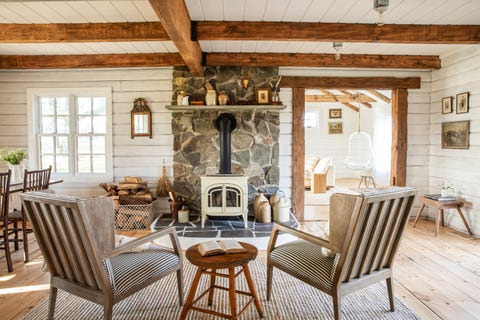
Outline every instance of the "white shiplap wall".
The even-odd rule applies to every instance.
[[[57,70],[35,71],[0,71],[0,147],[6,147],[28,149],[27,114],[26,106],[27,99],[26,92],[27,88],[112,87],[113,141],[113,174],[115,180],[121,180],[126,176],[140,176],[148,180],[151,188],[155,189],[164,159],[167,167],[167,176],[172,177],[172,150],[173,138],[171,132],[171,112],[165,109],[165,105],[171,104],[172,90],[172,68],[148,68],[144,69],[113,69],[91,70]],[[144,97],[148,102],[152,112],[153,138],[140,137],[130,139],[130,112],[133,106],[133,100],[138,97]],[[61,193],[73,193],[79,195],[95,195],[103,192],[96,184],[83,184],[58,185],[57,189],[62,189]]]
[[[429,162],[429,188],[431,193],[440,193],[439,185],[443,182],[453,183],[458,196],[464,200],[465,204],[463,211],[474,234],[480,235],[480,187],[478,183],[480,178],[480,49],[477,45],[442,58],[442,69],[432,72],[432,83],[430,113],[430,120],[431,124],[428,132],[430,139],[429,151],[430,155]],[[441,122],[470,120],[470,149],[441,149]],[[469,113],[455,114],[456,95],[463,92],[470,92],[469,107]],[[445,210],[445,224],[463,231],[465,227],[456,212],[452,210]],[[453,96],[453,114],[441,114],[441,98]],[[434,212],[430,209],[429,214],[433,217]]]
[[[417,76],[421,78],[421,88],[409,90],[408,101],[409,105],[408,124],[407,179],[407,185],[417,187],[419,195],[427,192],[429,187],[428,179],[429,139],[430,96],[431,86],[430,82],[431,76],[431,71],[413,71],[371,70],[343,70],[312,68],[280,68],[279,73],[286,76],[337,76],[341,77],[382,76],[409,77]],[[281,133],[280,166],[281,178],[279,187],[287,189],[290,195],[291,192],[291,168],[292,164],[291,153],[291,134],[285,135]],[[291,132],[291,125],[292,121],[291,112],[291,90],[282,90],[281,95],[282,102],[287,105],[287,112],[281,114],[282,126],[281,132]],[[417,202],[411,213],[412,215],[416,213]],[[307,144],[313,141],[306,141]],[[289,190],[286,186],[290,186]]]

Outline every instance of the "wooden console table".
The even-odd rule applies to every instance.
[[[430,199],[423,196],[420,200],[421,206],[418,213],[415,219],[413,227],[415,227],[419,218],[424,210],[425,206],[428,206],[437,208],[436,218],[436,226],[435,235],[437,238],[438,234],[440,225],[444,226],[444,209],[456,209],[456,210],[463,222],[469,234],[472,235],[472,232],[461,210],[464,205],[462,201],[455,200],[451,201],[441,201]]]

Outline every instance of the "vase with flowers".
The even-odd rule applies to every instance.
[[[8,150],[8,148],[4,148],[0,150],[0,160],[3,160],[7,162],[9,167],[12,172],[12,182],[19,182],[23,180],[23,175],[25,167],[22,161],[28,158],[28,154],[23,150]]]
[[[441,189],[441,197],[454,197],[455,195],[455,191],[453,183],[449,182],[442,182],[439,186]]]

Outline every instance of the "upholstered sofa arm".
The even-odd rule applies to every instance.
[[[277,238],[280,231],[287,233],[296,237],[303,240],[307,241],[336,252],[340,252],[340,249],[334,246],[328,241],[320,237],[317,237],[300,230],[288,226],[277,224],[275,223],[273,227],[269,242],[267,251],[268,253],[272,252],[276,245]]]
[[[131,250],[148,243],[160,237],[164,236],[169,235],[173,246],[173,250],[177,255],[181,256],[181,249],[179,240],[174,227],[169,228],[164,230],[157,231],[147,235],[140,238],[135,239],[119,246],[112,250],[106,259],[123,253],[131,252]]]

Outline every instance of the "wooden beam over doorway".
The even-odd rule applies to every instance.
[[[396,89],[400,88],[405,89],[419,89],[421,81],[419,77],[395,78],[397,77],[319,77],[297,76],[283,76],[279,87],[288,88],[314,88],[347,89],[366,89],[370,88],[385,89]]]
[[[187,66],[194,75],[199,76],[203,76],[202,57],[202,51],[198,42],[191,40],[191,22],[189,14],[185,4],[183,0],[148,0],[158,17],[169,37],[174,43]]]

